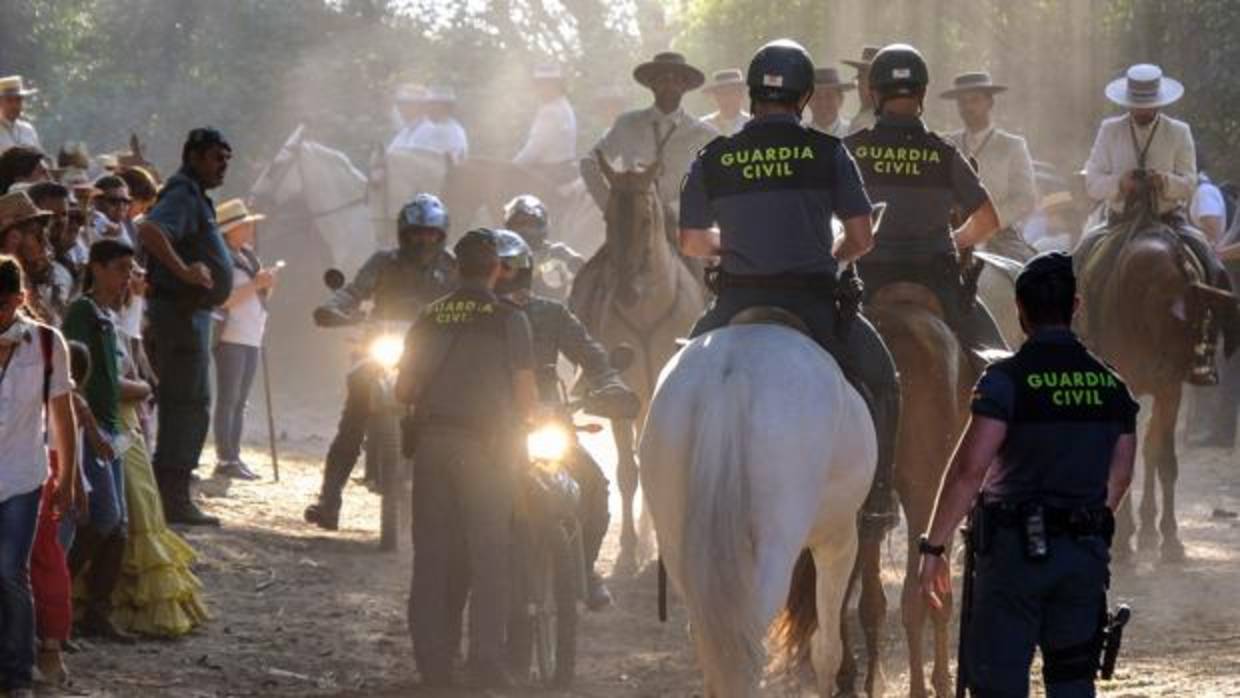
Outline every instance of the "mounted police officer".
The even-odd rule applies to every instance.
[[[1090,354],[1069,328],[1078,304],[1071,257],[1055,252],[1040,255],[1029,262],[1016,281],[1017,304],[1027,341],[1013,357],[990,365],[975,388],[971,418],[946,474],[929,530],[921,540],[921,587],[930,604],[938,609],[952,588],[946,551],[953,532],[976,501],[969,527],[976,571],[972,575],[972,605],[962,610],[962,678],[974,697],[1028,695],[1028,674],[1035,647],[1042,649],[1047,694],[1050,698],[1093,697],[1109,578],[1108,564],[1114,512],[1129,489],[1133,471],[1137,406],[1121,379],[1101,361]]]
[[[372,300],[371,319],[412,322],[426,304],[450,291],[456,284],[455,262],[444,246],[450,221],[448,211],[435,195],[421,193],[403,208],[397,222],[398,249],[377,251],[360,269],[353,281],[336,291],[328,302],[314,311],[314,322],[321,327],[356,325],[361,304]],[[305,510],[305,520],[328,530],[337,529],[343,490],[360,454],[371,406],[371,390],[377,379],[376,366],[368,360],[357,365],[348,375],[346,397],[336,434],[327,453],[323,484],[317,501]]]
[[[541,296],[531,288],[536,256],[521,236],[509,230],[496,230],[503,271],[495,292],[525,313],[532,328],[535,364],[538,368],[539,397],[544,404],[558,404],[562,398],[555,367],[561,354],[581,370],[594,403],[615,405],[623,410],[628,404],[628,418],[634,418],[640,405],[636,396],[623,382],[611,364],[607,352],[563,303]],[[581,523],[586,566],[590,570],[586,602],[591,610],[599,610],[611,604],[611,594],[594,568],[609,522],[607,477],[592,456],[578,442],[567,464],[569,473],[581,488],[582,496],[578,517]]]
[[[945,318],[967,348],[1001,348],[1005,346],[993,319],[972,293],[966,292],[958,253],[975,247],[990,238],[1000,227],[997,212],[976,172],[953,144],[926,129],[921,117],[929,73],[924,59],[914,47],[897,43],[881,49],[871,63],[869,82],[876,104],[877,124],[849,136],[845,141],[859,167],[869,196],[886,203],[882,229],[872,252],[858,265],[869,297],[889,283],[900,281],[917,283],[935,292],[945,313]],[[954,215],[966,221],[958,229],[951,229]]]
[[[775,306],[792,312],[808,326],[811,336],[836,358],[846,374],[868,398],[878,435],[879,459],[874,485],[865,507],[866,514],[885,522],[896,513],[891,481],[900,392],[892,359],[873,327],[854,313],[837,313],[837,290],[852,287],[852,279],[837,284],[840,267],[866,254],[872,246],[871,206],[853,160],[840,140],[801,124],[801,115],[814,90],[815,72],[811,58],[801,46],[789,40],[779,40],[762,47],[751,60],[747,77],[754,118],[735,136],[718,138],[704,148],[692,166],[681,193],[681,248],[687,256],[720,258],[714,302],[692,330],[694,337],[726,325],[739,312],[752,306]],[[831,216],[843,221],[844,236],[839,243],[833,243]]]
[[[535,295],[562,301],[567,299],[573,279],[587,260],[563,242],[553,242],[549,240],[549,218],[545,205],[538,197],[524,193],[514,198],[505,205],[505,228],[517,233],[528,244],[533,256],[532,290]]]
[[[537,408],[538,392],[529,324],[522,312],[498,299],[492,291],[502,272],[498,254],[498,238],[493,231],[481,229],[468,232],[455,246],[461,277],[461,288],[429,305],[409,333],[396,391],[398,401],[412,405],[412,417],[405,432],[406,446],[414,455],[413,535],[414,559],[409,618],[417,664],[425,685],[440,686],[451,683],[453,662],[459,650],[452,641],[460,637],[460,611],[453,602],[461,585],[470,588],[470,653],[468,665],[475,682],[487,687],[503,687],[510,683],[504,668],[503,650],[509,597],[511,529],[515,498],[514,477],[520,461],[517,448],[524,425]]]

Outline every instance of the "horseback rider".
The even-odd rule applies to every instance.
[[[496,230],[499,257],[503,268],[495,290],[498,296],[525,312],[531,327],[540,401],[547,405],[562,401],[555,367],[561,354],[581,370],[592,397],[607,403],[629,405],[635,415],[639,401],[611,365],[606,351],[563,303],[540,295],[532,286],[537,257],[521,235],[509,230]],[[594,567],[609,523],[607,478],[599,465],[578,442],[565,467],[582,490],[578,518],[581,523],[585,561],[589,573],[586,603],[591,610],[599,610],[611,604],[613,598]]]
[[[940,98],[956,101],[963,128],[945,135],[975,166],[994,204],[999,217],[1000,229],[986,245],[986,250],[1022,261],[1033,255],[1033,249],[1022,236],[1023,224],[1034,211],[1039,201],[1032,160],[1025,138],[994,126],[991,115],[996,95],[1007,90],[1006,86],[994,83],[988,71],[965,72],[957,76],[951,89],[941,93]]]
[[[875,102],[877,124],[847,137],[845,142],[857,161],[869,195],[886,203],[882,231],[872,251],[858,266],[865,283],[867,299],[892,282],[914,282],[935,292],[948,322],[967,349],[1001,348],[1005,345],[997,325],[983,305],[966,289],[958,254],[988,240],[999,227],[998,214],[978,175],[954,145],[926,128],[921,118],[929,73],[924,59],[914,47],[895,43],[877,52],[868,75]],[[966,222],[954,231],[950,223],[957,213]]]
[[[533,291],[536,295],[563,301],[567,299],[572,280],[584,265],[586,260],[565,243],[549,241],[549,221],[546,207],[538,197],[530,194],[523,194],[513,198],[504,207],[504,227],[519,234],[531,249],[534,263],[533,272]]]
[[[565,87],[566,79],[562,68],[554,64],[535,67],[532,78],[540,105],[534,116],[526,141],[518,153],[513,157],[513,162],[539,174],[557,186],[563,186],[576,180],[578,176],[576,151],[577,135],[577,124],[575,112],[567,97]]]
[[[607,209],[608,185],[594,154],[599,153],[613,163],[618,161],[628,168],[658,163],[657,190],[665,211],[665,218],[670,236],[674,237],[680,185],[695,154],[718,133],[712,126],[687,113],[681,103],[685,94],[703,85],[705,77],[701,71],[688,63],[682,54],[665,51],[637,67],[633,74],[634,79],[653,93],[655,103],[647,108],[623,113],[580,163],[581,175],[589,192],[602,211]]]
[[[1092,199],[1105,202],[1108,226],[1088,232],[1074,254],[1087,282],[1090,257],[1113,223],[1131,219],[1141,212],[1129,209],[1136,197],[1148,196],[1152,213],[1177,232],[1179,238],[1192,252],[1205,272],[1207,282],[1221,289],[1230,290],[1227,273],[1205,236],[1187,223],[1189,203],[1197,185],[1197,162],[1193,137],[1189,125],[1166,115],[1162,110],[1180,99],[1185,91],[1181,83],[1164,75],[1158,65],[1140,64],[1130,67],[1125,76],[1108,84],[1104,92],[1111,102],[1126,109],[1127,113],[1102,121],[1085,168],[1086,189]],[[1197,351],[1189,379],[1194,384],[1211,385],[1218,383],[1213,347],[1206,351]],[[1211,338],[1206,344],[1212,344],[1215,333],[1204,313],[1199,316],[1199,336]]]
[[[327,303],[314,310],[314,322],[322,328],[356,324],[361,303],[373,300],[372,318],[413,322],[426,304],[448,293],[456,285],[456,263],[444,248],[450,216],[440,200],[432,194],[420,193],[401,210],[397,223],[398,249],[378,251],[363,265],[352,282],[335,291]],[[371,391],[378,377],[376,364],[368,360],[356,366],[347,376],[347,392],[337,431],[327,453],[322,487],[317,501],[305,510],[305,520],[328,530],[337,529],[343,490],[360,454],[371,406]]]
[[[852,284],[836,282],[840,268],[867,253],[872,245],[871,206],[853,160],[839,139],[803,125],[800,117],[814,90],[815,70],[809,54],[798,44],[787,39],[768,43],[753,56],[747,78],[754,117],[736,136],[717,138],[704,148],[692,165],[682,191],[680,241],[684,255],[722,260],[715,275],[717,298],[690,333],[694,337],[727,325],[738,312],[754,306],[773,306],[790,311],[808,326],[809,334],[831,354],[869,402],[878,438],[879,454],[874,484],[864,509],[867,516],[886,524],[896,513],[891,483],[900,392],[892,359],[874,328],[863,318],[844,311],[837,316],[837,291]],[[844,237],[833,245],[831,216],[843,221]]]

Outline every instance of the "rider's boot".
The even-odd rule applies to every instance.
[[[1193,385],[1200,386],[1217,386],[1219,382],[1219,373],[1216,361],[1217,351],[1216,339],[1217,333],[1212,311],[1205,311],[1194,323],[1193,327],[1195,338],[1193,346],[1193,357],[1188,382]]]
[[[886,394],[870,395],[868,401],[875,426],[878,454],[873,482],[861,511],[861,530],[863,535],[870,533],[882,535],[899,523],[899,505],[894,483],[895,451],[899,423],[900,401],[898,385],[894,390],[887,390]]]

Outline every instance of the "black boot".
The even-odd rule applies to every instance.
[[[875,474],[870,491],[863,505],[860,520],[862,534],[872,533],[880,536],[895,527],[899,522],[899,504],[894,485],[895,452],[899,420],[899,394],[874,397],[870,401],[877,439],[877,457]]]
[[[125,531],[117,531],[98,542],[94,547],[95,551],[86,574],[86,586],[89,595],[83,617],[78,625],[81,635],[101,638],[130,645],[137,640],[134,635],[114,625],[110,617],[112,595],[122,571],[126,539]]]
[[[204,513],[194,502],[190,490],[190,472],[166,472],[159,479],[159,484],[166,523],[196,526],[220,526],[220,518]]]

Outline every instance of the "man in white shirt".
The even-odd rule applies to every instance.
[[[996,95],[1005,91],[1006,87],[995,83],[986,71],[962,73],[955,78],[953,88],[941,93],[943,99],[955,100],[964,128],[946,135],[974,165],[995,206],[1000,222],[1000,230],[986,245],[987,250],[1023,261],[1031,257],[1034,251],[1018,232],[1037,205],[1038,197],[1032,161],[1025,138],[996,127],[991,119]]]
[[[37,94],[37,89],[26,88],[20,75],[0,77],[0,153],[15,145],[26,145],[42,150],[37,132],[31,123],[20,118],[23,112],[25,97]]]
[[[398,87],[395,97],[395,118],[399,125],[398,130],[388,146],[388,151],[406,149],[414,147],[410,145],[414,131],[425,119],[425,100],[427,93],[426,88],[420,85],[409,83]]]
[[[455,94],[450,88],[440,87],[429,88],[424,98],[425,118],[415,126],[404,141],[405,147],[427,150],[442,154],[448,154],[458,161],[468,158],[468,140],[464,127],[453,117],[453,110],[456,100]]]
[[[814,91],[808,104],[812,117],[810,125],[819,130],[838,138],[843,138],[850,133],[850,121],[841,115],[840,111],[845,97],[845,93],[855,88],[855,84],[842,82],[837,69],[833,67],[824,67],[815,69],[815,80]]]
[[[659,196],[667,213],[666,220],[669,232],[677,230],[680,186],[693,159],[701,148],[719,135],[717,130],[687,113],[681,105],[683,95],[702,86],[706,77],[679,53],[663,52],[634,69],[634,79],[653,93],[655,102],[651,107],[622,113],[609,130],[580,163],[581,175],[589,191],[601,209],[605,209],[608,196],[607,185],[595,156],[596,151],[606,158],[620,171],[659,163],[660,171],[656,183]]]
[[[718,110],[702,117],[702,121],[708,124],[724,136],[731,136],[738,132],[751,117],[743,108],[747,92],[744,77],[739,69],[733,68],[714,72],[711,83],[702,89],[715,101]]]
[[[536,67],[533,76],[533,82],[540,105],[534,116],[526,141],[514,158],[514,162],[545,176],[555,184],[564,184],[577,178],[576,156],[577,125],[575,112],[568,100],[565,91],[565,77],[561,68],[556,65]]]
[[[880,47],[868,45],[863,48],[860,60],[844,60],[843,63],[856,69],[857,73],[856,80],[860,105],[856,114],[850,121],[850,133],[855,133],[873,126],[876,122],[874,98],[869,85],[870,66],[874,57],[878,52]]]
[[[1212,246],[1218,247],[1222,242],[1227,225],[1226,218],[1227,214],[1225,201],[1221,190],[1212,181],[1204,171],[1199,170],[1198,182],[1189,207],[1189,221],[1204,234]]]

